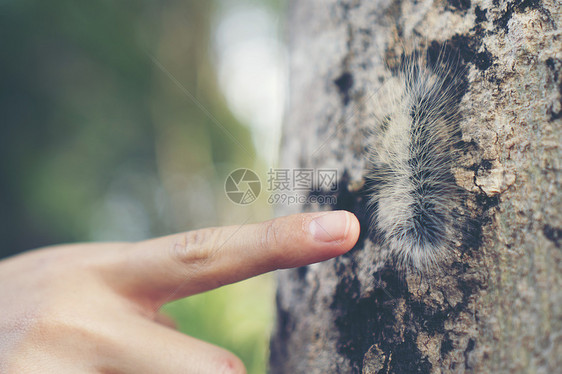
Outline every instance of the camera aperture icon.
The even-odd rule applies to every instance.
[[[228,198],[233,202],[240,205],[247,205],[253,203],[259,195],[261,191],[261,182],[257,174],[249,169],[241,168],[236,170],[235,170],[229,174],[225,182],[225,192]]]

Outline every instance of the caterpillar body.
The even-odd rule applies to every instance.
[[[451,170],[457,158],[457,151],[453,146],[459,137],[459,105],[463,87],[453,63],[445,59],[442,48],[433,62],[429,56],[413,53],[408,56],[403,56],[397,68],[383,86],[375,103],[373,135],[369,148],[370,167],[368,177],[372,186],[369,202],[372,213],[372,224],[377,238],[389,251],[399,270],[422,272],[439,267],[440,263],[451,254],[458,240],[458,233],[460,226],[460,205],[461,194]]]

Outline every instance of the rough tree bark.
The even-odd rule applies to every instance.
[[[438,373],[442,372],[511,373],[555,373],[562,367],[562,226],[560,190],[560,131],[562,120],[562,7],[559,0],[295,0],[289,9],[291,93],[282,149],[282,167],[337,168],[339,179],[336,207],[302,206],[298,210],[349,209],[361,219],[363,234],[351,253],[327,262],[280,273],[278,293],[278,322],[271,344],[271,372],[276,373]],[[454,171],[456,181],[468,194],[465,204],[476,222],[459,256],[445,266],[443,274],[426,277],[400,276],[388,261],[385,250],[369,236],[364,188],[360,188],[366,167],[365,150],[369,100],[385,75],[385,56],[413,38],[456,50],[467,87],[461,101],[463,156]]]

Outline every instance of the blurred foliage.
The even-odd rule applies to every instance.
[[[0,34],[2,38],[0,65],[0,258],[29,249],[57,243],[92,240],[135,240],[205,226],[261,219],[269,213],[259,205],[241,213],[224,198],[223,185],[227,173],[238,167],[253,167],[257,162],[248,129],[231,114],[216,83],[215,71],[209,57],[211,23],[217,2],[195,0],[140,1],[0,0]],[[246,363],[250,373],[264,372],[267,336],[272,316],[272,280],[266,276],[171,304],[165,309],[176,317],[182,331],[220,345],[238,354]],[[269,6],[279,10],[280,1],[270,1]]]

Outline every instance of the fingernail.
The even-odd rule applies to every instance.
[[[309,229],[315,240],[323,242],[330,242],[342,240],[347,235],[349,221],[348,214],[344,211],[336,211],[321,215],[310,222]]]

